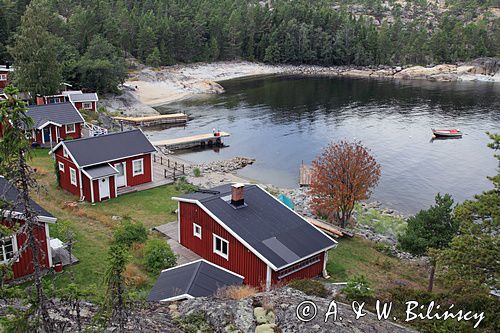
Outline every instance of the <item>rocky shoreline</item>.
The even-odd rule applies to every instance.
[[[273,65],[240,61],[176,65],[154,69],[131,61],[135,69],[130,73],[128,81],[121,87],[122,94],[105,96],[102,100],[102,105],[106,107],[108,111],[128,116],[137,116],[158,114],[154,107],[202,94],[214,94],[223,93],[224,89],[218,82],[231,79],[260,75],[280,74],[293,75],[326,76],[405,80],[422,80],[446,82],[469,81],[494,82],[500,83],[500,58],[480,58],[466,63],[432,65],[427,67],[419,66],[338,66],[325,67],[312,65]]]

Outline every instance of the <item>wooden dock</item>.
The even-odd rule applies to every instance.
[[[151,126],[169,124],[175,124],[186,123],[188,120],[188,115],[181,113],[176,113],[174,114],[168,114],[151,116],[137,117],[123,117],[119,116],[117,117],[113,117],[115,120],[136,126]]]
[[[311,182],[311,167],[307,165],[302,161],[302,163],[300,167],[299,176],[299,185],[302,186],[310,186]]]
[[[205,134],[201,134],[187,137],[183,137],[174,139],[170,139],[155,141],[151,143],[156,146],[164,147],[171,150],[191,148],[201,146],[199,147],[212,146],[223,146],[222,138],[231,136],[226,132],[219,132],[216,137],[213,133]]]

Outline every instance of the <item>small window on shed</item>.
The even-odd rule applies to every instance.
[[[138,159],[133,161],[133,176],[145,174],[144,173],[143,159]]]
[[[226,259],[228,259],[229,244],[228,241],[214,234],[213,235],[213,252],[221,256]]]
[[[60,162],[58,162],[58,165],[59,171],[64,172],[64,163]]]
[[[70,168],[70,181],[72,185],[77,186],[77,183],[76,170],[72,168]]]
[[[202,230],[201,226],[195,223],[193,223],[193,235],[198,238],[201,239],[202,237]]]
[[[6,262],[13,258],[17,250],[17,246],[16,242],[15,237],[11,236],[10,237],[0,238],[0,263],[2,262]]]

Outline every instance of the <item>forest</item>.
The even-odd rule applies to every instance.
[[[45,66],[49,72],[67,82],[102,92],[113,90],[115,83],[125,75],[124,59],[132,55],[141,62],[154,67],[178,63],[203,62],[239,59],[272,63],[334,65],[389,65],[430,64],[464,61],[480,57],[498,55],[500,42],[499,20],[492,16],[489,10],[498,1],[492,0],[449,0],[443,9],[436,5],[437,1],[411,0],[404,2],[373,0],[314,1],[302,0],[291,1],[277,0],[261,1],[249,0],[149,0],[145,1],[129,0],[0,0],[0,61],[20,64],[29,59]],[[50,92],[53,88],[33,89],[33,84],[17,84],[40,93]],[[98,68],[102,73],[96,77]]]

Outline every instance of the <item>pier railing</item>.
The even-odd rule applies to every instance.
[[[185,164],[180,163],[177,161],[169,158],[164,155],[160,154],[153,154],[153,162],[159,167],[164,178],[171,178],[174,182],[180,177],[186,175],[186,168]]]

